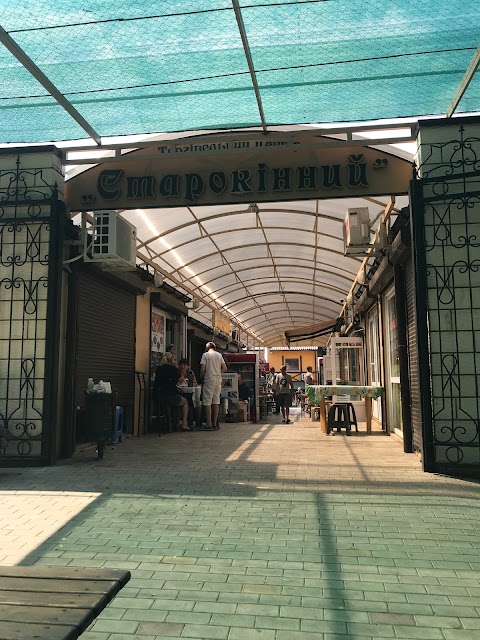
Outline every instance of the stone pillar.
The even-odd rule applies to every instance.
[[[418,178],[413,187],[413,229],[419,340],[419,365],[424,431],[424,464],[426,470],[475,475],[480,471],[479,411],[480,404],[480,117],[420,123],[418,138]]]
[[[0,465],[24,463],[48,463],[54,461],[55,453],[58,376],[59,320],[60,313],[59,292],[62,257],[64,217],[63,194],[63,178],[60,152],[54,147],[24,148],[0,150]]]

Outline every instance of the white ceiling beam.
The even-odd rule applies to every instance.
[[[367,138],[350,140],[352,141],[332,138],[302,144],[302,149],[315,148],[328,149],[346,147],[378,147],[407,142],[413,142],[412,137],[410,135],[402,137],[368,139]],[[93,151],[88,157],[73,159],[75,158],[64,158],[65,165],[86,165],[112,163],[110,164],[123,163],[128,159],[129,162],[137,160],[141,161],[154,160],[166,156],[159,151],[152,149],[152,153],[136,154],[126,158],[129,154],[114,156],[99,155]],[[198,156],[198,152],[192,151],[186,151],[182,153],[182,158],[193,156]],[[227,149],[218,152],[220,155],[238,153],[236,150]],[[264,147],[263,152],[274,153],[278,150],[274,147]],[[69,149],[68,153],[78,152],[81,150],[78,149],[74,151]],[[110,147],[101,146],[102,152]],[[85,148],[80,151],[86,152]]]
[[[65,97],[32,60],[0,25],[0,41],[5,47],[22,65],[44,88],[94,141],[97,145],[101,145],[101,137]]]
[[[347,123],[332,127],[324,126],[310,126],[304,129],[296,128],[293,124],[292,129],[288,129],[272,126],[269,130],[269,134],[274,134],[293,141],[298,140],[309,140],[325,136],[344,136],[344,139],[334,138],[339,142],[345,142],[349,134],[359,135],[374,131],[409,132],[391,136],[398,141],[415,141],[416,119],[414,123],[410,122],[393,124],[376,123],[376,122],[352,125]],[[262,133],[260,128],[251,127],[244,129],[234,129],[210,131],[187,132],[183,135],[176,133],[159,134],[146,139],[133,142],[109,142],[109,138],[104,138],[102,145],[102,151],[115,150],[110,159],[121,154],[122,150],[134,150],[147,147],[181,144],[183,145],[192,138],[197,139],[207,137],[210,142],[221,142],[225,140],[225,136],[234,136],[239,140],[251,138],[254,134]],[[83,144],[71,142],[64,145],[62,149],[66,154],[73,152],[87,152],[96,150],[83,143]],[[364,136],[360,139],[350,136],[353,140],[357,140],[369,145],[371,139]],[[378,138],[379,142],[387,138]]]

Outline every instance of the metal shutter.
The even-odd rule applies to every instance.
[[[123,406],[133,405],[134,400],[135,364],[135,335],[136,297],[134,293],[126,291],[103,279],[101,273],[82,269],[79,274],[78,309],[78,324],[75,397],[77,406],[85,407],[84,393],[88,378],[92,377],[96,383],[101,379],[111,382],[112,388],[117,390],[117,403]]]
[[[422,430],[419,386],[418,363],[417,341],[416,320],[416,307],[414,281],[414,268],[411,256],[405,263],[406,296],[407,308],[408,336],[408,343],[410,378],[411,408],[412,419],[413,439],[414,450],[422,451]]]

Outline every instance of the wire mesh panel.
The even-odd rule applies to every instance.
[[[335,0],[238,0],[244,40],[231,0],[84,0],[11,0],[2,2],[3,40],[13,46],[0,49],[0,95],[2,99],[1,142],[32,142],[88,137],[78,119],[78,113],[100,136],[261,126],[254,81],[267,125],[343,122],[443,113],[468,67],[478,43],[478,0]],[[462,112],[478,109],[478,85],[471,84],[458,108]],[[77,112],[75,119],[47,90],[46,77]],[[13,52],[19,49],[36,65],[37,75],[30,75]],[[247,61],[246,48],[252,60],[252,75]]]
[[[417,212],[414,226],[417,258],[417,300],[419,315],[423,315],[428,327],[429,363],[426,359],[425,349],[428,343],[419,335],[419,349],[424,358],[419,363],[423,386],[427,465],[436,470],[473,467],[480,470],[480,361],[479,357],[480,333],[478,322],[480,309],[480,125],[475,124],[466,129],[461,125],[427,130],[420,145],[420,176],[416,204]],[[425,379],[425,370],[430,368],[430,380]]]

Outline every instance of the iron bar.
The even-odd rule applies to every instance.
[[[100,136],[49,79],[6,31],[0,25],[0,41],[5,47],[22,65],[44,88],[93,140],[100,146],[101,140]]]

